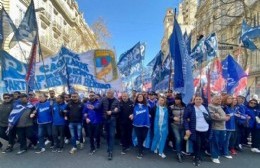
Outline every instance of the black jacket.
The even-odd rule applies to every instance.
[[[0,104],[0,126],[3,127],[7,127],[8,125],[8,118],[13,108],[13,102],[5,103],[4,101],[3,104]]]
[[[129,98],[127,102],[121,101],[119,104],[119,120],[121,124],[131,124],[132,122],[129,118],[130,115],[133,114],[134,103]]]
[[[74,123],[78,123],[82,122],[83,118],[83,114],[84,104],[79,101],[76,103],[72,101],[68,103],[67,108],[66,107],[67,112],[66,116],[68,117],[68,121]]]
[[[111,119],[111,117],[116,117],[117,115],[119,113],[114,111],[115,108],[119,108],[119,102],[116,98],[110,99],[106,97],[102,99],[101,98],[99,106],[97,108],[101,110],[102,110],[104,119]],[[108,116],[106,112],[108,111],[112,111],[112,112],[111,116]],[[111,104],[111,106],[109,106],[109,101],[113,102]]]

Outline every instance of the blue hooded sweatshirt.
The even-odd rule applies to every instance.
[[[37,119],[37,123],[40,124],[47,124],[52,122],[52,118],[51,109],[50,102],[48,101],[44,101],[46,102],[40,102],[36,104]]]
[[[65,125],[66,121],[65,121],[63,113],[66,108],[67,105],[64,102],[60,104],[55,102],[53,108],[53,125]]]
[[[148,106],[147,106],[143,104],[137,104],[134,106],[133,117],[134,115],[133,120],[133,126],[140,127],[148,127],[148,128],[150,127],[150,123],[149,110]]]

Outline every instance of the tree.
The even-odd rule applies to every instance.
[[[94,22],[91,27],[94,32],[96,38],[101,47],[107,49],[111,49],[111,47],[108,43],[108,41],[111,37],[111,35],[103,19],[104,18],[99,17],[97,20],[97,21]]]

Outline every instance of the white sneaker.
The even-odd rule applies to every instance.
[[[44,148],[39,149],[41,150],[34,152],[37,154],[39,154],[45,152],[47,150]]]
[[[167,157],[166,156],[164,153],[158,155],[163,158],[163,159]]]
[[[227,156],[223,156],[228,159],[232,159],[232,156],[228,155],[225,155]]]
[[[212,159],[212,162],[217,164],[221,164],[220,163],[219,159]]]
[[[238,146],[241,151],[243,149],[242,144],[239,144]]]
[[[251,151],[256,153],[260,153],[260,150],[256,148],[252,148]]]
[[[64,140],[65,144],[69,144],[69,139],[66,139]]]
[[[74,154],[77,150],[78,149],[73,147],[70,151],[69,153],[72,154]]]
[[[78,141],[76,141],[76,145],[79,145],[81,143]]]
[[[45,146],[46,146],[52,142],[48,140],[45,141]]]
[[[155,151],[154,149],[154,153],[157,154],[158,152],[157,148]]]

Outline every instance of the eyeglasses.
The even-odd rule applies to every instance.
[[[2,99],[7,100],[5,99],[10,99],[10,97],[5,97]]]

